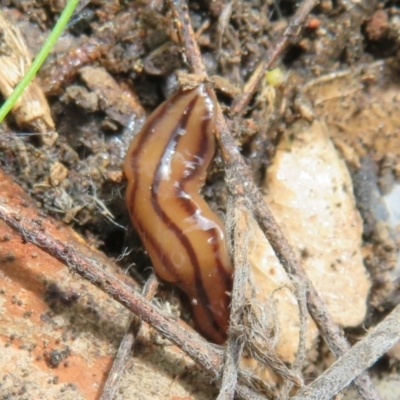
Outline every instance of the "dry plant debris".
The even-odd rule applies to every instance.
[[[30,67],[32,58],[24,39],[19,29],[7,21],[2,12],[0,12],[0,32],[1,36],[0,47],[1,51],[0,58],[0,91],[5,98],[9,97],[16,86]],[[34,79],[16,103],[13,108],[12,112],[19,127],[31,129],[35,132],[41,133],[42,142],[51,146],[55,141],[58,135],[54,132],[55,126],[47,100],[41,88]]]

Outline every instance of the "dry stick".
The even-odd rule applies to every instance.
[[[140,294],[136,292],[100,267],[95,261],[84,256],[72,248],[46,234],[42,227],[32,221],[24,220],[6,205],[0,203],[0,218],[9,226],[20,234],[25,241],[35,245],[68,267],[71,271],[75,272],[106,293],[158,331],[175,344],[215,377],[218,377],[223,362],[222,357],[217,348],[197,335],[190,332],[162,315],[160,311]],[[240,393],[244,394],[243,399],[266,399],[245,386],[240,386]],[[248,382],[252,379],[257,379],[254,375],[249,376],[247,371],[239,371],[239,375],[243,377],[243,381]]]
[[[298,348],[292,369],[294,373],[301,375],[302,368],[304,360],[305,360],[306,352],[307,321],[308,317],[306,295],[306,291],[304,287],[299,283],[293,275],[291,278],[293,283],[295,287],[295,291],[298,304],[300,325],[299,328],[299,341]],[[280,395],[280,399],[284,400],[288,398],[289,394],[293,387],[293,382],[286,380],[281,391]]]
[[[308,313],[307,309],[306,288],[301,285],[293,276],[292,278],[295,284],[296,297],[298,298],[299,316],[300,323],[299,330],[299,342],[298,351],[295,360],[293,364],[293,369],[301,374],[302,367],[306,354],[307,329],[307,325]]]
[[[231,306],[229,336],[225,353],[224,368],[220,392],[217,400],[233,400],[236,391],[239,360],[243,350],[244,342],[244,337],[242,329],[243,325],[243,312],[250,279],[250,267],[247,254],[248,238],[248,231],[243,208],[238,202],[232,201],[232,205],[234,217],[234,255],[235,267],[233,283]]]
[[[216,135],[226,164],[227,184],[232,195],[244,199],[248,208],[253,211],[262,231],[264,232],[281,264],[289,275],[294,275],[302,286],[307,289],[307,303],[309,312],[334,355],[337,359],[351,347],[344,337],[343,332],[333,320],[328,311],[324,302],[305,273],[295,254],[274,218],[261,193],[255,183],[250,170],[243,159],[235,142],[230,132],[226,121],[219,106],[217,106]],[[176,25],[182,37],[187,59],[195,74],[206,80],[208,79],[199,48],[196,41],[190,21],[186,4],[181,0],[174,0],[173,3],[178,21]],[[364,373],[357,378],[354,383],[360,396],[366,400],[379,400],[380,398],[368,375]]]
[[[102,396],[101,394],[100,400],[112,400],[114,397],[125,369],[127,360],[131,353],[133,345],[141,327],[141,322],[136,317],[132,317],[129,327],[120,344],[117,354],[110,371],[109,372],[107,380],[104,386]],[[158,280],[156,276],[153,272],[143,288],[142,294],[147,300],[151,301],[158,287]]]
[[[302,25],[308,15],[318,2],[320,0],[305,0],[299,7],[287,26],[274,42],[265,55],[262,61],[258,65],[244,87],[242,92],[234,101],[231,109],[234,115],[239,115],[244,111],[258,87],[260,82],[266,71],[280,55],[285,49],[288,44],[290,39],[297,36]]]
[[[308,386],[299,391],[293,400],[328,400],[334,397],[340,391],[350,384],[352,380],[369,367],[400,340],[400,305],[398,305],[391,313],[359,342],[340,358],[335,363]]]
[[[191,70],[198,75],[201,80],[207,80],[208,76],[203,62],[201,53],[196,41],[195,35],[189,17],[187,4],[182,0],[171,0],[171,4],[175,17],[174,22],[181,41],[184,46],[185,53]]]
[[[238,366],[239,360],[243,350],[243,339],[239,341],[235,335],[230,335],[227,342],[226,347],[224,361],[223,375],[222,377],[221,386],[217,400],[233,400],[235,395],[237,383],[238,371]]]

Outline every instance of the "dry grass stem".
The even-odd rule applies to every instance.
[[[400,339],[400,306],[397,306],[387,317],[346,353],[341,357],[328,369],[309,385],[301,389],[292,400],[328,400],[334,397],[340,391],[349,385],[353,380],[374,363],[385,353],[393,347]]]

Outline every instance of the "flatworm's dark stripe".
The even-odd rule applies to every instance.
[[[199,98],[199,96],[194,97],[186,108],[180,120],[171,132],[170,137],[164,148],[163,156],[156,168],[155,178],[151,190],[152,194],[151,199],[154,210],[161,219],[166,225],[175,235],[185,249],[189,257],[194,274],[196,290],[199,300],[198,304],[202,306],[209,304],[211,304],[203,284],[203,280],[201,275],[199,262],[195,250],[187,237],[183,235],[181,230],[178,226],[166,213],[163,209],[158,199],[158,191],[161,179],[161,168],[166,158],[168,149],[175,151],[179,145],[179,142],[183,135],[178,135],[178,130],[185,130],[191,114],[191,112]],[[208,320],[216,331],[220,332],[223,336],[227,334],[217,322],[210,308],[206,306],[203,308],[207,316]]]
[[[130,207],[133,215],[134,204],[136,197],[136,192],[139,186],[139,177],[137,165],[140,158],[140,153],[143,149],[147,142],[152,138],[153,134],[156,134],[156,126],[165,115],[174,105],[181,95],[178,91],[170,100],[166,101],[157,109],[151,114],[151,122],[147,127],[147,121],[143,126],[138,134],[140,135],[142,132],[144,130],[152,133],[147,135],[142,134],[138,142],[135,146],[135,150],[129,154],[129,164],[134,174],[133,185],[130,195]]]
[[[196,157],[200,158],[204,160],[204,157],[208,150],[209,146],[209,139],[207,134],[206,134],[208,126],[210,120],[209,118],[201,121],[201,134],[198,139],[199,143],[196,149]],[[186,182],[191,181],[201,170],[201,165],[196,164],[195,168],[186,176],[182,178],[179,182],[180,187],[184,186]]]
[[[227,288],[230,292],[232,289],[233,282],[231,274],[227,273],[224,267],[222,262],[219,257],[215,257],[218,270],[218,272],[223,281],[226,288]],[[213,240],[212,244],[213,254],[219,254],[219,247],[217,242]],[[228,310],[230,306],[230,301],[227,294],[226,299],[226,303]],[[214,238],[217,234],[218,233],[214,233]],[[215,228],[213,228],[214,232]]]
[[[139,175],[137,166],[140,152],[143,150],[143,147],[150,138],[151,135],[142,135],[139,140],[135,148],[136,149],[129,154],[129,164],[133,173],[133,185],[132,189],[130,193],[130,210],[131,215],[134,215],[134,211],[136,195],[137,190],[139,186]],[[146,130],[151,132],[159,121],[160,119],[164,117],[170,106],[170,105],[167,101],[166,103],[157,110],[156,111],[156,115],[152,116],[152,120],[149,126]],[[141,129],[142,131],[145,127],[146,123]]]
[[[216,239],[211,241],[215,262],[215,266],[218,274],[225,287],[229,290],[231,290],[232,284],[232,278],[226,271],[222,262],[216,255],[219,254],[218,235],[218,231],[215,227],[205,232],[209,238]],[[180,180],[179,185],[176,190],[176,195],[181,205],[185,210],[188,215],[192,215],[196,212],[197,208],[195,203],[179,194],[180,191],[186,192],[184,186],[196,176],[201,171],[201,167],[198,163],[193,171],[184,178]],[[199,158],[203,159],[209,148],[209,136],[207,132],[211,118],[204,118],[201,123],[201,134],[198,139],[199,141],[196,154]],[[229,309],[229,299],[226,295],[225,304],[227,309]],[[222,334],[226,335],[225,329]],[[210,304],[210,302],[206,304]]]
[[[179,193],[182,189],[185,193],[184,186],[186,182],[193,179],[201,168],[197,165],[190,175],[189,175],[184,178],[179,182],[179,186],[176,191],[176,196],[180,201],[182,206],[189,215],[193,215],[196,210],[196,205],[192,202],[182,197]],[[208,126],[211,119],[203,119],[201,125],[201,130],[202,134],[199,138],[199,142],[198,150],[195,154],[201,158],[204,158],[209,146],[209,142],[207,132]],[[226,271],[221,260],[217,257],[215,257],[217,271],[221,279],[224,283],[226,288],[231,288],[232,282],[231,276]],[[208,231],[209,237],[217,238],[218,234],[217,229],[213,228]],[[213,254],[216,255],[219,253],[219,249],[218,244],[216,240],[214,240],[212,245],[213,249]],[[228,295],[227,297],[227,302],[229,303]]]
[[[129,164],[133,173],[133,186],[130,192],[129,203],[130,203],[129,208],[130,215],[133,216],[135,206],[136,194],[139,187],[139,175],[137,166],[139,161],[140,156],[139,155],[146,143],[151,137],[153,135],[142,135],[135,147],[135,150],[128,155],[130,159]],[[178,280],[179,276],[175,268],[168,259],[166,260],[162,258],[163,252],[162,246],[158,242],[144,227],[141,220],[138,218],[131,218],[136,226],[136,229],[140,235],[150,242],[160,260],[162,259],[164,267]],[[147,132],[151,132],[159,122],[160,119],[163,118],[171,106],[171,104],[176,97],[170,101],[172,102],[167,102],[157,110],[155,115],[152,115],[152,121],[146,129]],[[145,125],[141,128],[144,129]]]
[[[168,257],[163,257],[164,253],[162,246],[158,242],[151,233],[144,229],[142,221],[138,217],[135,220],[135,228],[142,238],[143,241],[147,240],[153,248],[157,256],[162,264],[168,271],[178,281],[181,279],[175,267],[171,262]]]

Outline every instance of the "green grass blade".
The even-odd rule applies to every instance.
[[[80,0],[68,0],[67,4],[56,24],[37,55],[28,71],[15,88],[13,92],[0,109],[0,123],[2,122],[14,105],[23,92],[32,80],[54,46],[72,15],[79,1]]]

